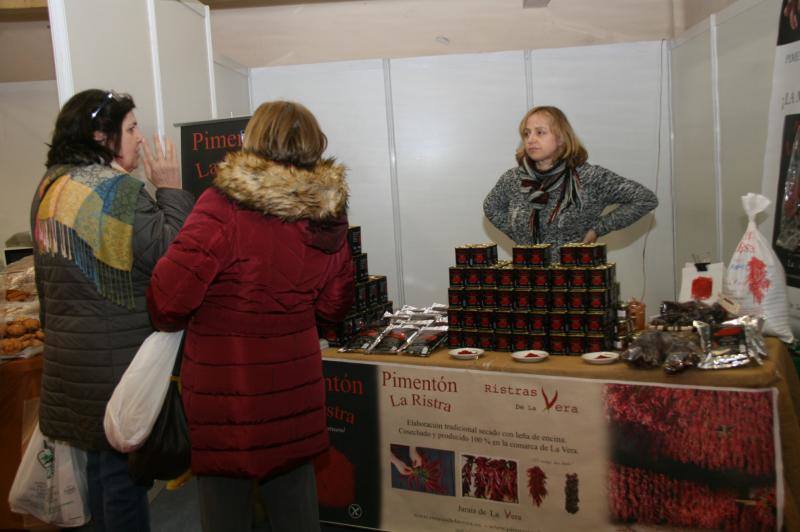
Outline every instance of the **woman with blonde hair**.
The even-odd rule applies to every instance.
[[[272,532],[319,530],[316,489],[312,458],[328,448],[322,363],[315,319],[317,315],[337,322],[351,307],[354,292],[352,259],[346,240],[348,194],[343,167],[322,157],[327,141],[314,116],[301,104],[278,101],[261,104],[247,125],[242,152],[230,153],[220,165],[212,187],[201,195],[181,232],[153,272],[148,298],[152,321],[161,330],[187,329],[181,371],[182,394],[192,447],[192,471],[197,477],[203,531],[249,531],[251,526],[251,491],[257,483],[267,503]]]
[[[659,205],[655,194],[643,186],[602,167],[587,163],[588,155],[563,112],[556,107],[540,106],[529,110],[520,122],[519,129],[521,144],[516,153],[517,166],[505,172],[484,200],[484,213],[493,225],[518,244],[550,243],[552,258],[557,257],[558,250],[564,243],[575,242],[592,243],[605,234],[629,226]],[[604,215],[604,210],[613,204],[618,206]]]

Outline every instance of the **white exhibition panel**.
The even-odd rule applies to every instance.
[[[143,132],[147,135],[157,132],[157,125],[154,83],[148,27],[147,1],[134,2],[119,0],[91,0],[69,1],[61,0],[64,5],[75,93],[91,88],[112,89],[132,95],[137,106],[135,113]]]
[[[349,216],[351,224],[362,226],[362,248],[368,255],[369,273],[388,276],[389,297],[398,305],[400,291],[397,284],[399,278],[396,258],[390,173],[390,159],[382,61],[378,60],[359,61],[251,69],[252,112],[264,101],[284,99],[302,103],[316,116],[323,131],[328,137],[326,156],[333,156],[347,167],[350,190]]]
[[[206,37],[206,23],[202,4],[190,5],[176,1],[154,1],[157,32],[158,56],[160,71],[160,84],[164,116],[164,133],[175,143],[176,151],[180,152],[180,128],[173,126],[177,123],[207,120],[212,119],[211,85]]]
[[[37,186],[44,172],[47,152],[59,106],[56,81],[44,81],[9,83],[0,83],[0,160],[0,181],[3,185],[3,193],[0,197],[0,251],[4,246],[5,241],[15,233],[30,231],[30,206]],[[0,266],[4,263],[0,253]]]
[[[714,163],[715,145],[709,31],[705,30],[677,44],[672,50],[673,183],[675,226],[675,270],[680,272],[684,264],[693,260],[693,255],[709,254],[715,262],[718,258],[716,213],[717,197]]]
[[[608,243],[609,259],[617,263],[617,277],[621,284],[621,295],[626,300],[632,297],[643,299],[649,308],[655,310],[661,301],[674,299],[672,244],[673,233],[670,170],[669,164],[668,61],[662,42],[637,43],[540,50],[531,53],[534,105],[553,105],[562,109],[589,152],[589,162],[609,169],[622,176],[640,183],[657,193],[660,205],[656,210],[626,229],[602,237],[599,241]],[[642,260],[646,241],[646,263]]]
[[[215,89],[217,100],[218,119],[247,116],[251,113],[250,94],[250,84],[249,71],[244,67],[231,65],[226,61],[214,61],[214,69]]]
[[[722,260],[728,263],[747,226],[747,217],[742,207],[741,197],[747,193],[761,191],[765,145],[767,135],[774,52],[778,29],[777,16],[778,2],[774,0],[761,0],[726,18],[720,16],[718,20],[719,91],[721,135],[720,151],[722,174],[721,196],[723,241]],[[774,198],[775,191],[770,191],[767,197]],[[764,233],[770,241],[773,235]]]
[[[511,52],[427,57],[391,60],[391,73],[397,161],[397,170],[402,240],[403,270],[407,303],[419,306],[447,301],[448,268],[455,264],[455,246],[499,240],[505,256],[509,256],[511,242],[492,227],[483,215],[482,201],[503,172],[515,165],[514,153],[519,144],[518,125],[526,110],[525,68],[523,51]]]

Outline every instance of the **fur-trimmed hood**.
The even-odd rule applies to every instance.
[[[214,186],[225,195],[243,206],[290,222],[305,219],[313,221],[333,220],[346,214],[348,194],[344,167],[331,160],[321,160],[311,171],[277,163],[249,152],[230,152],[218,166]]]

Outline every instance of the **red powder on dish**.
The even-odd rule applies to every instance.
[[[470,350],[466,350],[466,349],[458,352],[458,354],[474,354],[474,352]]]

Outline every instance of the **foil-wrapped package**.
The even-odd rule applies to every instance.
[[[656,367],[661,366],[664,361],[665,352],[668,347],[665,342],[671,343],[671,338],[668,334],[651,330],[642,332],[633,340],[628,349],[622,352],[621,358],[631,365],[638,367]]]
[[[726,321],[718,325],[710,324],[700,321],[695,321],[694,325],[700,338],[701,348],[705,354],[703,360],[697,365],[701,369],[725,369],[741,366],[753,361],[761,365],[766,354],[766,349],[761,330],[762,319],[750,316],[743,316],[735,319]]]
[[[663,366],[665,371],[669,374],[674,374],[682,372],[686,369],[697,365],[703,359],[703,352],[697,344],[686,338],[676,337],[673,340],[666,353],[666,358]]]

